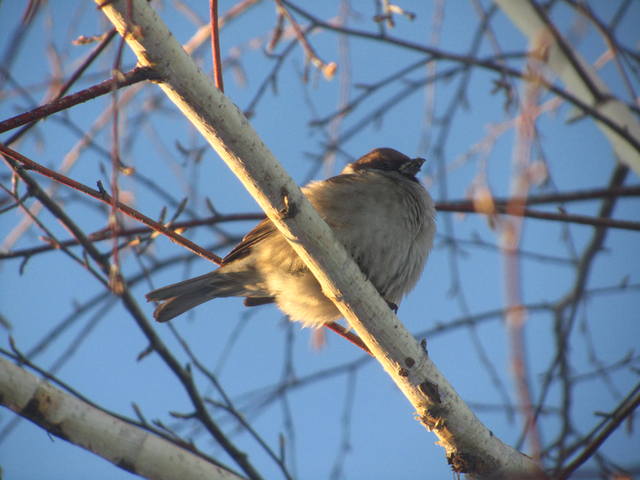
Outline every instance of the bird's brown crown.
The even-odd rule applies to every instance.
[[[413,159],[391,148],[378,148],[371,151],[347,167],[352,172],[357,172],[372,169],[392,172],[394,171],[400,173],[409,178],[415,179],[415,175],[420,169],[425,160],[421,158],[417,158]]]

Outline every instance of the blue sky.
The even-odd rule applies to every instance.
[[[365,360],[323,380],[305,381],[321,371],[354,363],[364,355],[335,335],[326,333],[327,345],[319,350],[312,349],[312,332],[288,323],[274,306],[245,310],[238,299],[218,299],[172,322],[204,363],[216,372],[227,393],[268,443],[277,449],[279,435],[284,435],[291,470],[300,479],[329,478],[348,437],[342,478],[451,478],[442,450],[414,418],[411,407],[376,363]],[[91,309],[34,361],[50,369],[85,327],[91,331],[56,375],[107,409],[133,416],[132,402],[139,406],[148,419],[159,419],[197,441],[200,448],[227,463],[233,464],[213,442],[168,416],[168,411],[188,413],[193,409],[178,382],[155,355],[135,361],[148,344],[118,301],[93,300],[104,292],[99,283],[60,252],[32,257],[20,275],[20,260],[5,260],[0,265],[0,312],[12,325],[0,338],[5,349],[10,334],[24,353],[78,306],[90,302]],[[421,88],[388,108],[386,114],[342,143],[333,175],[348,161],[382,145],[427,158],[423,180],[436,200],[444,198],[438,179],[445,173],[449,199],[465,199],[471,183],[484,175],[495,196],[508,195],[515,138],[513,128],[502,134],[486,158],[463,156],[495,126],[513,118],[514,112],[504,113],[502,96],[491,93],[496,75],[476,69],[471,76],[466,105],[456,111],[442,154],[433,151],[442,125],[430,125],[430,144],[424,149],[425,90]],[[188,196],[194,213],[207,216],[206,195],[220,213],[257,212],[259,208],[213,151],[207,150],[199,164],[185,164],[178,147],[201,148],[205,143],[156,86],[147,85],[134,101],[122,126],[122,159],[178,199]],[[497,236],[482,216],[439,213],[439,235],[422,280],[400,306],[399,317],[412,332],[423,332],[466,316],[504,308],[504,277],[500,252],[472,244],[478,238],[495,245]],[[611,230],[586,284],[590,290],[615,286],[626,279],[635,288],[620,292],[595,291],[578,306],[571,346],[571,370],[576,375],[593,371],[599,361],[608,366],[638,348],[638,232]],[[258,105],[251,123],[292,176],[300,183],[329,174],[310,159],[323,153],[327,136],[308,123],[337,109],[341,78],[327,81],[311,69],[308,83],[301,82],[305,59],[297,46],[277,75],[276,90],[270,89]],[[507,416],[501,404],[504,395],[516,402],[503,317],[496,314],[473,330],[458,328],[427,336],[430,356],[485,424],[508,444],[516,444],[522,419]],[[53,45],[67,76],[91,47],[69,44],[78,34],[91,35],[105,31],[107,23],[89,2],[50,0],[29,31],[11,67],[11,74],[38,103],[45,97],[42,83],[50,78]],[[605,187],[615,163],[609,144],[589,119],[566,123],[573,110],[565,106],[538,119],[540,141],[552,180],[533,193]],[[133,478],[126,472],[21,420],[0,446],[0,464],[7,479],[49,478]],[[523,303],[555,302],[572,287],[576,273],[571,263],[591,238],[593,227],[526,220],[522,250],[562,258],[561,263],[521,258]],[[273,3],[265,1],[221,32],[223,57],[242,51],[239,60],[247,83],[239,83],[231,66],[225,72],[226,94],[244,110],[275,62],[254,45],[268,37],[275,21]],[[57,167],[79,139],[63,118],[87,129],[109,104],[110,98],[101,98],[52,117],[14,148],[44,165]],[[361,39],[350,40],[351,97],[360,93],[356,85],[373,84],[425,55]],[[615,370],[608,380],[585,381],[576,389],[572,420],[582,434],[600,421],[595,412],[610,411],[638,380],[629,367]],[[162,237],[151,246],[153,259],[183,256],[184,260],[153,272],[153,286],[143,280],[130,287],[149,316],[153,307],[144,302],[147,290],[210,270],[213,266],[188,254]],[[553,319],[549,311],[530,311],[526,328],[527,356],[535,398],[554,352]],[[446,2],[440,49],[466,55],[478,21],[471,6],[464,2]],[[111,126],[96,135],[96,148],[84,149],[68,176],[89,185],[108,178],[109,162],[100,150],[111,148]],[[433,2],[406,1],[399,4],[418,15],[413,22],[399,17],[392,35],[425,44],[432,31]],[[366,118],[410,81],[423,81],[427,72],[421,68],[380,91],[343,120],[342,133]],[[267,478],[279,478],[278,469],[247,434],[237,430],[221,411],[213,415]],[[166,202],[146,189],[138,178],[122,178],[121,188],[143,213],[156,217]],[[105,227],[104,211],[61,190],[71,215],[88,232]],[[621,465],[630,465],[639,446],[638,435],[618,431],[602,449]],[[525,40],[500,12],[491,24],[505,52],[522,52],[528,47]],[[195,26],[167,1],[160,13],[180,42],[190,39]],[[340,62],[337,35],[321,31],[309,37],[320,58]],[[0,100],[0,117],[5,118],[33,106],[10,85],[11,94]],[[352,2],[354,27],[374,32],[372,2]],[[0,3],[0,31],[12,32],[24,6],[19,2]],[[439,117],[447,110],[460,79],[437,83],[435,111]],[[580,52],[592,62],[604,51],[601,38],[591,28],[579,41]],[[617,30],[622,41],[633,43],[640,7],[634,4]],[[640,220],[638,199],[619,200],[614,218]],[[206,246],[222,244],[222,236],[214,229],[193,229],[186,234]],[[284,378],[300,382],[283,398],[266,403],[270,391]],[[114,59],[113,48],[90,70],[96,82],[105,78]],[[312,12],[323,19],[337,16],[339,2],[314,2]],[[165,324],[154,327],[183,363],[188,360]],[[567,205],[568,212],[595,216],[600,202],[592,201]],[[558,432],[559,421],[551,414],[540,423],[544,442]],[[17,211],[0,216],[0,232],[10,232],[22,217]],[[123,251],[123,272],[133,276],[141,270],[135,255]],[[497,390],[480,358],[479,343],[502,381]],[[613,64],[600,73],[615,92],[623,90]],[[554,11],[564,30],[580,24],[561,6]],[[14,249],[40,244],[37,230],[24,234]],[[254,222],[223,225],[224,231],[238,236],[250,229]],[[68,235],[47,213],[41,217],[63,239]],[[460,242],[453,254],[446,241],[447,224]],[[210,66],[207,42],[198,58],[207,72]],[[549,406],[557,406],[561,393],[556,385],[549,393]],[[0,415],[0,430],[14,417],[4,409]],[[0,53],[7,51],[9,34],[0,35]],[[147,116],[143,115],[154,98],[161,108]],[[215,395],[202,378],[196,377],[205,394]],[[133,66],[133,57],[125,48],[124,65]],[[484,56],[493,53],[485,39],[480,50]],[[438,71],[457,65],[442,60]],[[637,176],[630,172],[627,184],[637,184]],[[206,19],[205,1],[196,12]],[[612,13],[602,6],[601,17],[609,19]],[[221,10],[226,11],[234,2],[222,1]],[[232,244],[215,249],[222,256]],[[4,168],[2,182],[9,185]]]

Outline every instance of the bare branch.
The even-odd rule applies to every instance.
[[[226,480],[241,480],[238,475],[222,468],[158,436],[110,415],[59,389],[41,380],[4,358],[0,358],[0,397],[3,405],[37,424],[53,435],[82,447],[97,454],[123,469],[140,476],[157,479],[194,478],[202,478]]]
[[[113,199],[103,188],[101,183],[98,182],[99,190],[95,190],[49,169],[39,164],[0,144],[0,151],[8,158],[12,159],[27,168],[53,179],[58,182],[90,196],[108,205],[113,204]],[[153,230],[161,233],[176,243],[188,249],[198,255],[217,264],[221,264],[221,258],[214,254],[203,249],[198,245],[177,233],[173,230],[155,221],[134,209],[116,200],[115,207],[120,211],[153,229]],[[118,235],[111,235],[111,238],[117,238]]]
[[[321,220],[295,184],[285,173],[237,109],[202,75],[146,2],[133,1],[129,9],[123,1],[114,1],[101,8],[122,35],[129,31],[141,31],[144,35],[127,35],[126,39],[142,65],[153,65],[165,81],[160,86],[211,144],[237,175],[320,282],[326,295],[331,298],[374,355],[414,406],[421,421],[438,435],[455,470],[461,472],[472,472],[478,476],[543,475],[537,466],[526,457],[501,442],[482,425],[437,370],[417,341],[410,336],[372,286],[364,277],[342,246],[336,242],[330,229]]]

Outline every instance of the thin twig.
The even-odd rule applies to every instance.
[[[219,33],[218,10],[218,4],[217,0],[210,0],[210,14],[211,36],[211,41],[212,57],[215,85],[220,91],[224,92],[221,57],[220,52],[220,38]]]
[[[179,222],[170,222],[169,225],[174,231],[181,232],[187,229],[200,226],[209,226],[219,223],[243,221],[260,220],[264,219],[264,214],[258,213],[248,213],[244,214],[219,214],[201,219],[187,220]],[[46,244],[44,245],[6,252],[0,252],[0,260],[5,259],[28,257],[42,253],[78,245],[77,239],[69,239],[61,241],[48,237],[41,238]],[[119,237],[128,237],[140,235],[145,235],[155,232],[153,228],[145,226],[137,226],[139,227],[122,228],[117,233]],[[107,240],[113,238],[113,232],[108,229],[102,229],[87,235],[88,241],[95,242]]]
[[[275,0],[278,7],[279,12],[288,20],[292,27],[298,40],[304,51],[307,58],[315,67],[319,69],[328,80],[332,79],[338,66],[333,62],[327,63],[320,59],[307,39],[300,26],[287,9],[281,0]]]
[[[636,231],[640,231],[640,222],[582,215],[563,213],[556,213],[522,208],[516,211],[510,211],[508,205],[504,204],[496,204],[495,209],[495,213],[546,220],[587,225],[595,227],[604,227]],[[438,204],[438,210],[463,213],[483,213],[476,211],[476,207],[472,203],[460,202],[453,203],[448,202]]]
[[[0,145],[0,151],[6,156],[18,162],[24,166],[67,186],[86,194],[108,205],[112,203],[112,197],[105,191],[100,182],[98,182],[99,191],[92,189],[84,185],[47,168],[27,158],[15,151],[1,144]],[[222,260],[219,256],[207,251],[198,245],[163,225],[159,223],[121,202],[117,202],[116,205],[119,211],[144,224],[150,228],[166,236],[174,242],[184,247],[199,256],[217,264],[221,264]]]
[[[404,40],[394,37],[346,27],[323,21],[298,6],[286,0],[277,0],[288,7],[320,28],[357,37],[385,43],[410,50],[426,53],[436,58],[461,63],[468,66],[473,66],[494,71],[513,77],[531,80],[528,72],[509,67],[490,58],[480,58],[473,56],[459,54],[438,49],[419,43]],[[618,135],[633,149],[640,152],[640,140],[635,138],[625,127],[618,124],[594,107],[581,100],[569,92],[543,79],[538,79],[546,89],[557,95],[578,108],[595,120],[606,126]]]
[[[607,419],[608,424],[597,436],[593,438],[581,453],[556,476],[560,480],[568,479],[575,470],[576,470],[590,458],[591,458],[609,436],[618,429],[620,423],[630,416],[640,404],[640,385],[636,385],[629,396],[620,405]]]
[[[119,88],[137,83],[146,80],[157,80],[158,78],[154,73],[153,69],[146,67],[137,67],[129,72],[119,75],[93,86],[70,95],[58,99],[29,111],[0,122],[0,133],[19,127],[26,124],[31,124],[36,121],[53,114],[79,104],[112,92],[114,88]]]
[[[331,330],[349,341],[360,348],[368,354],[373,356],[370,350],[358,336],[341,325],[335,322],[330,322],[332,323],[325,324],[325,327]]]

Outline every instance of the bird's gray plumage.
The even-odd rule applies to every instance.
[[[376,149],[345,167],[341,174],[323,181],[312,182],[302,189],[314,207],[333,230],[336,236],[386,301],[397,305],[404,295],[414,287],[422,271],[432,244],[435,230],[433,201],[415,176],[425,160],[410,158],[391,148]],[[341,316],[334,304],[322,294],[320,286],[308,269],[271,222],[267,219],[257,225],[224,259],[220,268],[204,275],[152,291],[146,296],[149,301],[162,301],[153,314],[158,321],[166,321],[212,298],[235,296],[245,297],[245,304],[251,306],[274,302],[293,320],[300,321],[307,326],[319,327]]]

